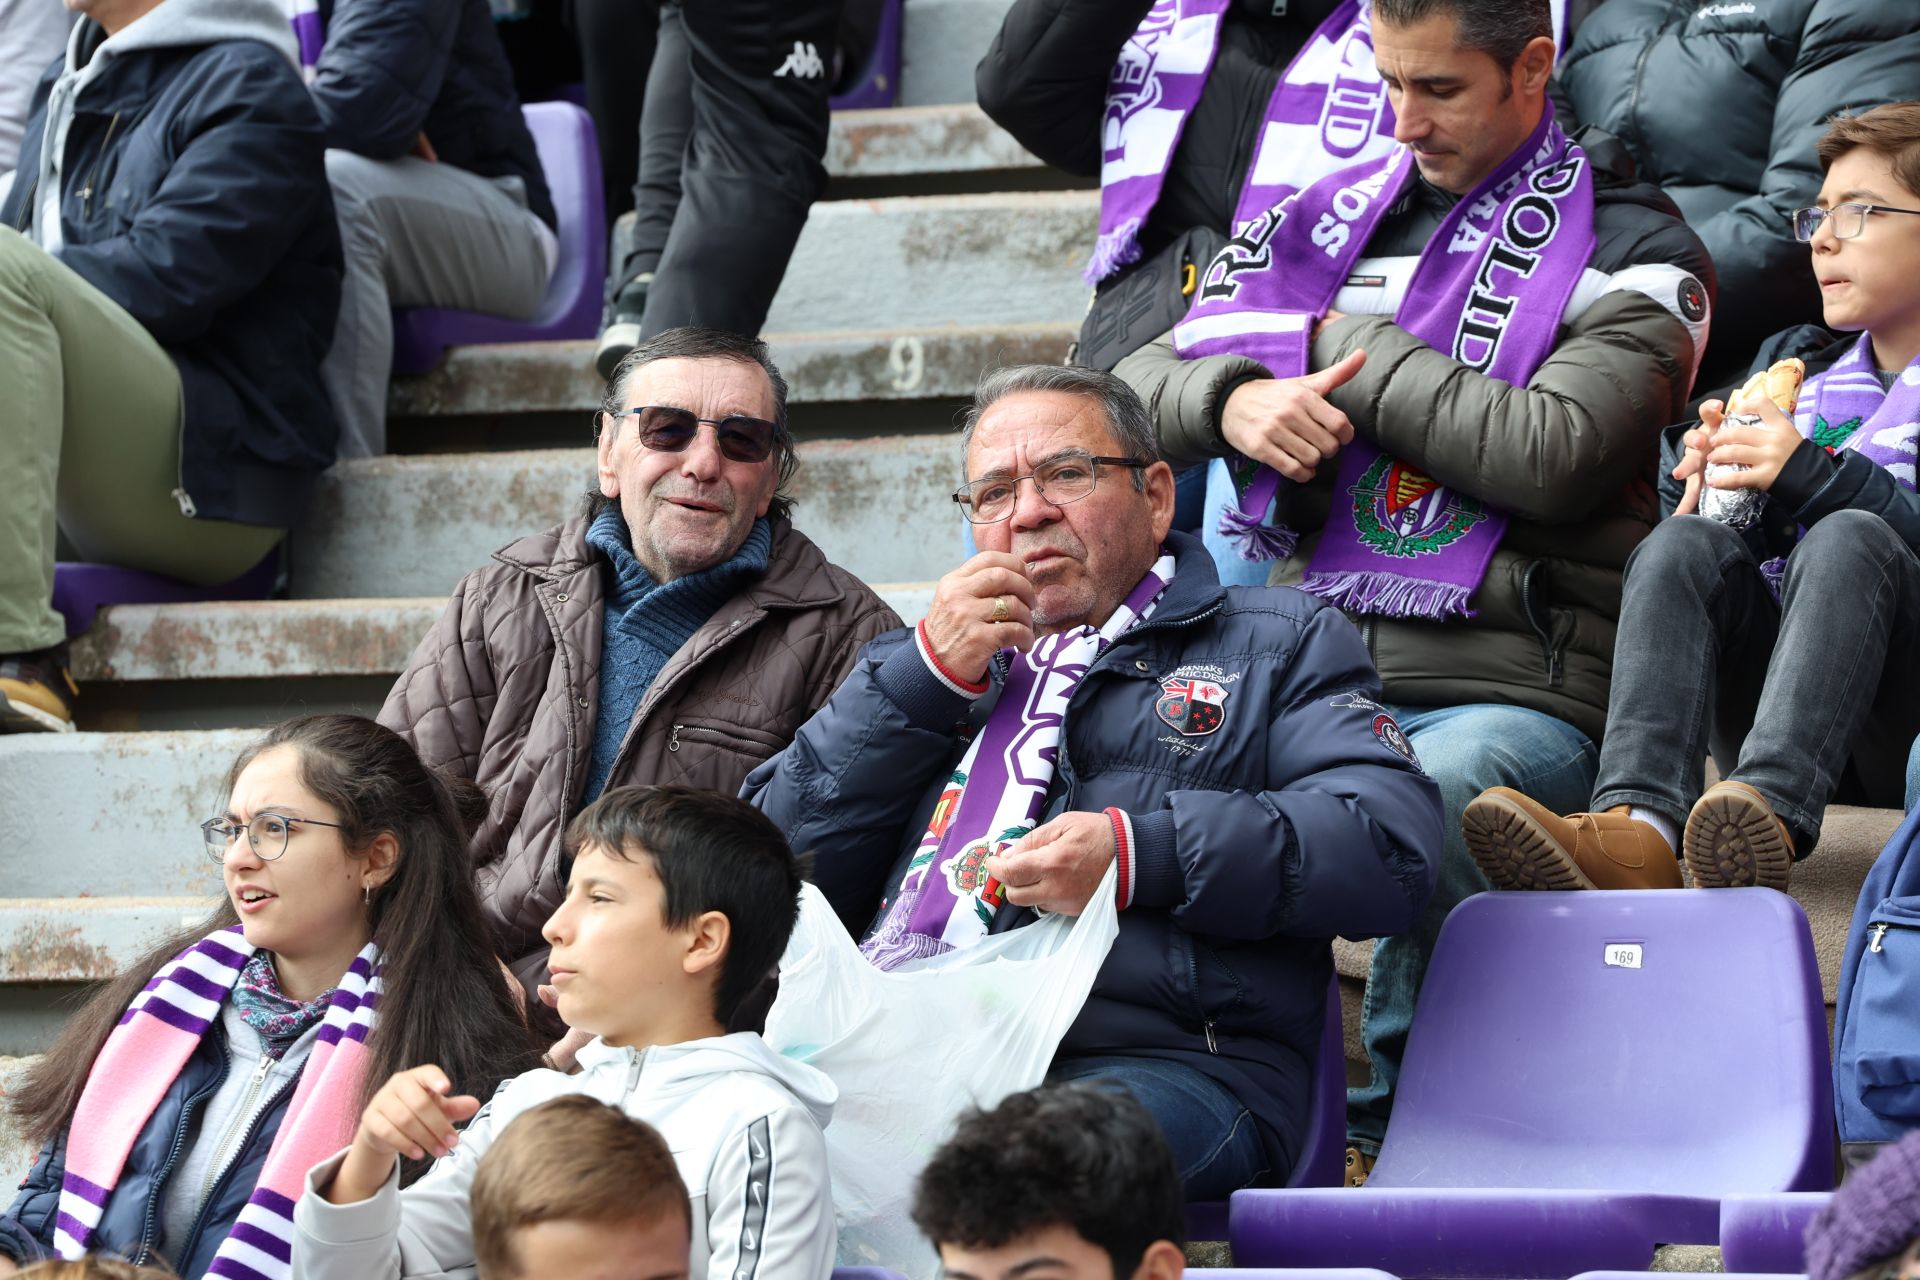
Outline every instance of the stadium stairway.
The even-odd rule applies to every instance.
[[[434,372],[393,386],[389,455],[339,464],[290,544],[290,598],[267,602],[109,607],[74,651],[82,733],[0,737],[0,1098],[24,1059],[50,1040],[69,1001],[166,930],[200,916],[219,881],[192,828],[217,802],[224,770],[255,726],[318,709],[374,711],[453,584],[507,542],[570,514],[591,480],[590,417],[602,391],[587,342],[456,348]],[[907,0],[902,108],[837,114],[829,144],[827,198],[815,207],[768,320],[769,341],[791,385],[790,415],[804,462],[794,485],[799,526],[912,620],[961,548],[950,492],[959,475],[951,422],[982,371],[998,363],[1064,358],[1088,299],[1078,273],[1097,221],[1097,193],[1043,167],[972,106],[972,71],[1009,0]],[[1816,858],[1796,868],[1794,889],[1811,916],[1830,1002],[1856,886],[1899,815],[1840,810]],[[1359,994],[1370,948],[1339,943],[1350,1071],[1358,1070]],[[26,1162],[0,1117],[0,1176]]]

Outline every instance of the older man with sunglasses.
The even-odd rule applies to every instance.
[[[1420,916],[1442,845],[1440,796],[1379,699],[1379,681],[1359,633],[1338,610],[1291,588],[1222,587],[1203,545],[1170,529],[1174,487],[1144,404],[1118,377],[1082,368],[1027,366],[997,371],[981,383],[966,422],[964,507],[982,550],[941,580],[924,621],[871,644],[830,704],[799,730],[792,746],[751,775],[745,793],[815,858],[815,879],[872,962],[884,970],[1032,922],[1037,911],[1079,915],[1098,892],[1116,895],[1119,931],[1087,1002],[1056,1051],[1053,1077],[1098,1079],[1134,1094],[1156,1118],[1172,1146],[1189,1198],[1216,1199],[1247,1185],[1284,1182],[1300,1154],[1330,972],[1329,938],[1399,932]]]
[[[546,980],[546,949],[539,930],[564,894],[563,828],[574,814],[609,787],[634,783],[677,784],[734,792],[754,766],[783,748],[844,677],[867,641],[900,623],[879,597],[791,526],[784,488],[797,463],[785,422],[786,386],[762,342],[715,330],[682,327],[643,343],[618,365],[597,428],[597,480],[581,516],[515,542],[464,579],[390,694],[379,719],[407,737],[429,763],[476,779],[491,802],[471,844],[498,950],[531,993]]]

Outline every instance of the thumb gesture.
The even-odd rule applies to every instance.
[[[1322,370],[1305,376],[1301,382],[1305,387],[1324,397],[1356,375],[1365,363],[1367,357],[1364,348],[1353,352],[1338,362]]]

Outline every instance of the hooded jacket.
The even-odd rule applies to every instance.
[[[143,325],[179,367],[183,401],[180,477],[174,496],[184,514],[285,528],[297,520],[319,472],[332,462],[337,428],[317,371],[332,341],[342,270],[341,250],[324,164],[324,138],[318,114],[295,68],[295,45],[286,15],[273,0],[167,0],[110,38],[90,19],[75,25],[64,58],[48,69],[36,91],[15,177],[0,208],[0,222],[29,234]]]
[[[596,729],[608,563],[585,539],[590,522],[584,517],[513,543],[461,582],[390,693],[378,720],[406,737],[429,764],[475,780],[490,797],[490,811],[470,844],[496,946],[531,989],[547,975],[541,928],[565,895],[562,832],[581,803]],[[726,600],[668,661],[646,691],[613,761],[606,786],[674,783],[734,793],[752,767],[780,750],[841,681],[868,639],[900,625],[892,610],[858,579],[830,563],[807,537],[778,518],[767,571]]]
[[[1175,576],[1149,618],[1122,634],[1093,662],[1068,702],[1056,769],[1039,821],[1070,811],[1125,813],[1131,845],[1121,851],[1119,931],[1085,1005],[1059,1045],[1060,1056],[1131,1055],[1179,1062],[1215,1080],[1252,1112],[1274,1181],[1298,1159],[1330,971],[1330,938],[1399,933],[1416,921],[1431,892],[1442,843],[1440,795],[1377,700],[1378,682],[1355,630],[1338,611],[1295,590],[1221,587],[1199,540],[1174,532]],[[970,738],[992,713],[1005,673],[996,666],[990,691],[971,703],[929,671],[909,631],[878,638],[825,708],[800,730],[790,748],[754,771],[743,790],[802,850],[814,853],[814,879],[855,938],[866,935],[882,900],[895,888]],[[1206,683],[1223,698],[1212,728],[1171,717],[1163,702],[1181,681]],[[993,921],[996,932],[1031,921],[1031,911],[1007,906]]]
[[[524,1111],[557,1097],[584,1093],[654,1126],[667,1143],[690,1198],[692,1217],[691,1280],[827,1280],[834,1263],[836,1233],[824,1136],[838,1093],[831,1080],[814,1068],[774,1053],[757,1034],[737,1033],[641,1050],[608,1046],[597,1038],[579,1051],[577,1075],[537,1069],[509,1081],[465,1128],[455,1149],[405,1191],[398,1187],[398,1166],[373,1198],[351,1205],[330,1205],[317,1191],[334,1177],[345,1152],[313,1168],[294,1213],[293,1280],[387,1280],[474,1275],[469,1193],[477,1165],[498,1134]]]
[[[1477,373],[1411,335],[1390,319],[1421,252],[1455,199],[1417,178],[1379,224],[1332,306],[1347,317],[1326,324],[1312,344],[1311,368],[1325,369],[1358,349],[1368,353],[1362,369],[1328,397],[1362,436],[1450,486],[1508,512],[1512,520],[1470,605],[1476,616],[1445,621],[1357,618],[1390,702],[1415,705],[1506,704],[1532,708],[1572,724],[1598,743],[1604,729],[1622,573],[1627,557],[1658,517],[1651,474],[1662,428],[1682,417],[1709,321],[1713,264],[1671,203],[1656,189],[1624,175],[1627,162],[1615,139],[1590,130],[1578,139],[1594,167],[1596,248],[1562,318],[1557,344],[1523,387]],[[1114,371],[1148,402],[1167,459],[1178,467],[1230,452],[1220,432],[1219,407],[1243,381],[1272,376],[1260,363],[1236,355],[1180,360],[1168,334],[1120,362]],[[1282,486],[1281,516],[1303,535],[1294,556],[1276,567],[1272,582],[1297,583],[1311,557],[1333,500],[1336,466],[1328,463],[1311,484]]]
[[[1607,0],[1584,22],[1561,65],[1558,81],[1578,124],[1599,126],[1624,141],[1643,180],[1658,184],[1674,199],[1711,254],[1719,272],[1719,306],[1701,389],[1729,384],[1764,338],[1790,325],[1818,320],[1821,302],[1803,245],[1795,241],[1787,215],[1813,202],[1822,181],[1815,148],[1829,115],[1857,113],[1877,104],[1920,98],[1920,3],[1896,0]]]
[[[524,184],[529,209],[552,229],[557,218],[535,145],[521,112],[510,69],[487,0],[322,0],[326,36],[311,88],[327,131],[327,144],[383,161],[409,156],[422,132],[427,136],[439,161],[487,178],[518,177]]]

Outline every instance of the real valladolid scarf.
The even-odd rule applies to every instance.
[[[1877,377],[1870,335],[1863,334],[1841,359],[1824,372],[1807,380],[1798,402],[1794,423],[1802,435],[1833,454],[1847,449],[1859,453],[1886,470],[1907,489],[1916,490],[1916,462],[1920,460],[1920,357],[1907,366],[1888,390]],[[1763,563],[1762,571],[1778,599],[1785,569],[1784,557]]]
[[[995,912],[1003,901],[1001,886],[984,871],[985,860],[1033,829],[1052,781],[1068,702],[1093,662],[1113,640],[1147,617],[1174,574],[1174,558],[1164,554],[1100,629],[1085,626],[1041,638],[1027,654],[1007,649],[1008,674],[998,702],[956,769],[911,860],[896,897],[880,929],[861,948],[875,967],[889,970],[907,961],[971,945],[987,935]]]
[[[79,1258],[88,1251],[135,1140],[212,1024],[255,950],[235,925],[195,943],[166,964],[133,1001],[95,1059],[68,1130],[65,1173],[59,1199],[54,1245],[61,1258]],[[366,1040],[373,1026],[380,988],[378,951],[371,943],[353,961],[334,994],[254,1190],[206,1274],[243,1280],[281,1280],[289,1276],[294,1206],[309,1170],[350,1142],[358,1120],[358,1099],[368,1065]]]
[[[1593,186],[1589,163],[1546,111],[1530,138],[1449,212],[1419,258],[1395,323],[1473,370],[1521,387],[1554,346],[1562,315],[1594,249]],[[1175,347],[1185,359],[1230,353],[1256,359],[1278,379],[1308,373],[1312,325],[1326,312],[1380,221],[1417,172],[1410,149],[1398,145],[1387,157],[1341,170],[1305,188],[1243,229],[1209,267],[1189,315],[1174,330]],[[1433,619],[1464,613],[1505,530],[1506,516],[1357,440],[1340,453],[1333,509],[1301,588],[1355,612]],[[1290,555],[1297,535],[1261,524],[1279,485],[1278,472],[1260,466],[1243,485],[1238,510],[1228,509],[1221,529],[1242,536],[1243,553],[1256,560]]]
[[[1099,240],[1084,275],[1090,285],[1140,258],[1139,231],[1160,194],[1172,155],[1204,85],[1217,50],[1221,19],[1234,0],[1158,0],[1120,55],[1110,76],[1102,127],[1102,186]],[[1266,108],[1263,126],[1234,216],[1235,229],[1264,213],[1296,190],[1336,170],[1384,155],[1393,145],[1394,118],[1373,60],[1370,2],[1345,0],[1314,32],[1280,78]]]

